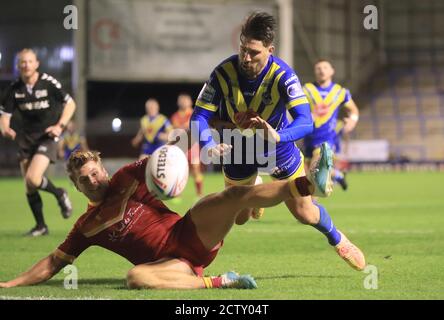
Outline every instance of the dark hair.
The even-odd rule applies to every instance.
[[[183,91],[179,93],[178,96],[189,96],[191,99],[191,95],[187,92]]]
[[[320,58],[314,63],[314,67],[315,66],[320,63],[325,62],[329,63],[333,68],[333,65],[330,60],[324,58]]]
[[[268,46],[273,43],[275,35],[275,30],[276,22],[273,16],[265,12],[254,12],[248,16],[246,20],[242,26],[240,38],[248,38],[256,40],[262,41],[263,45],[267,47]]]

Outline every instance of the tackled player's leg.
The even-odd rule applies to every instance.
[[[253,164],[238,165],[234,164],[224,164],[223,169],[225,188],[233,186],[240,186],[262,184],[262,178],[258,174],[257,167]],[[241,211],[238,215],[236,219],[236,224],[241,225],[245,224],[251,217],[258,219],[263,215],[265,209],[258,207],[252,208],[247,208]]]
[[[154,262],[138,265],[129,270],[126,278],[128,289],[191,289],[220,288],[253,289],[257,287],[256,283],[252,277],[248,275],[240,275],[232,271],[226,273],[219,276],[209,277],[204,277],[195,273],[193,269],[188,263],[181,259],[175,258],[164,258]]]
[[[219,193],[211,194],[198,201],[187,214],[191,220],[197,236],[207,253],[214,252],[214,248],[218,247],[231,229],[237,217],[242,210],[258,205],[265,207],[273,206],[291,197],[290,187],[287,181],[277,181],[267,185],[245,186],[232,186]],[[128,272],[127,279],[128,287],[134,289],[148,288],[165,289],[233,288],[252,289],[257,287],[253,278],[248,275],[239,275],[234,272],[228,272],[222,275],[214,277],[204,277],[196,272],[187,262],[179,258],[165,258],[152,263],[137,265]]]

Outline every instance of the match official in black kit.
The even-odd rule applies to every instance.
[[[63,90],[61,84],[53,77],[45,73],[38,73],[39,62],[35,52],[30,49],[24,49],[19,52],[18,59],[18,68],[21,76],[9,86],[3,99],[0,103],[0,124],[2,136],[9,139],[17,141],[19,148],[19,158],[21,171],[26,185],[26,196],[30,207],[36,221],[36,226],[25,234],[29,236],[40,236],[48,234],[48,228],[44,220],[43,211],[43,205],[39,190],[43,190],[54,195],[61,209],[61,213],[64,218],[69,218],[72,213],[72,206],[66,191],[62,188],[58,188],[44,175],[50,163],[54,163],[57,158],[57,142],[65,127],[74,113],[76,106],[70,95]],[[22,121],[17,132],[10,127],[11,116],[16,108],[21,115]]]

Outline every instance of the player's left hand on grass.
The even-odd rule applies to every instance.
[[[62,134],[63,130],[63,129],[60,125],[56,124],[56,125],[51,126],[46,129],[45,132],[46,133],[51,137],[58,137]]]
[[[257,133],[263,137],[265,139],[276,143],[280,141],[280,137],[276,130],[266,121],[259,116],[257,116],[251,119],[251,123],[252,123],[250,127],[255,128]]]
[[[11,286],[6,282],[0,282],[0,288],[10,288]]]

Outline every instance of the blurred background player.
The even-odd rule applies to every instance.
[[[346,177],[347,172],[349,168],[349,162],[346,156],[348,152],[348,147],[350,139],[350,133],[344,133],[344,121],[342,116],[342,119],[340,115],[335,128],[336,136],[333,149],[335,153],[334,158],[334,170],[333,175],[335,175],[334,182],[340,184],[343,190],[347,190],[348,184]],[[341,174],[342,173],[343,177],[341,180]]]
[[[19,148],[19,156],[21,172],[25,180],[27,200],[36,221],[36,226],[25,235],[34,236],[48,235],[48,228],[44,220],[42,200],[38,190],[43,190],[54,195],[61,209],[62,216],[67,219],[72,213],[72,207],[66,191],[62,188],[58,188],[44,175],[50,163],[54,163],[57,158],[57,141],[74,113],[76,106],[70,95],[63,90],[61,84],[53,77],[45,73],[38,73],[39,62],[34,51],[30,49],[23,49],[18,56],[18,68],[21,76],[8,88],[3,104],[0,109],[1,113],[1,131],[3,136],[9,139],[17,141]],[[22,124],[20,130],[16,132],[10,127],[11,116],[15,109],[19,111],[22,118]]]
[[[294,143],[313,131],[313,124],[309,103],[303,91],[295,71],[283,61],[273,55],[274,51],[275,19],[266,12],[256,12],[248,16],[241,29],[239,53],[228,58],[215,68],[199,94],[191,121],[191,131],[199,133],[199,142],[210,155],[229,155],[232,146],[225,143],[217,144],[212,137],[204,137],[202,133],[208,130],[210,121],[220,107],[225,109],[226,120],[231,122],[241,129],[249,128],[262,129],[265,133],[265,138],[276,143],[276,162],[270,173],[274,179],[296,181],[296,196],[284,202],[298,221],[311,225],[327,237],[329,244],[335,248],[337,253],[353,267],[358,269],[363,266],[364,256],[361,252],[345,245],[346,237],[338,231],[326,209],[321,205],[312,201],[312,194],[327,196],[331,193],[330,169],[333,161],[331,152],[326,144],[323,145],[322,156],[316,167],[318,174],[306,176],[302,154]],[[225,186],[257,184],[258,164],[237,163],[223,163]],[[244,210],[237,217],[236,224],[244,224],[251,216],[258,218],[263,214],[261,208]],[[290,123],[286,115],[287,109],[294,120]],[[243,156],[247,151],[243,149]]]
[[[317,62],[314,66],[314,72],[316,81],[312,83],[308,83],[304,85],[304,91],[309,100],[314,123],[314,129],[312,133],[304,137],[305,155],[307,159],[307,169],[312,161],[317,161],[321,144],[326,142],[334,152],[339,153],[341,134],[349,134],[355,127],[359,118],[359,110],[352,98],[349,90],[332,81],[335,71],[330,61],[322,59]],[[335,167],[332,174],[333,181],[338,182],[345,191],[348,188],[344,173]],[[341,107],[346,108],[347,115],[338,126],[338,118]]]
[[[85,151],[89,150],[89,148],[85,136],[81,134],[77,131],[76,125],[74,121],[70,121],[66,127],[66,129],[61,138],[58,144],[58,155],[60,159],[67,161],[72,153],[77,150]]]
[[[193,111],[193,101],[190,95],[185,93],[181,93],[177,99],[178,112],[177,110],[171,117],[171,123],[174,129],[179,129],[188,130],[190,121]],[[190,172],[194,179],[196,192],[197,196],[200,197],[203,195],[202,188],[203,190],[203,175],[201,171],[200,157],[200,151],[198,143],[193,143],[190,147],[187,153],[188,160],[190,165]]]
[[[143,116],[140,120],[140,127],[138,132],[131,142],[132,146],[136,148],[142,143],[139,159],[145,158],[153,153],[156,149],[164,144],[168,141],[168,134],[172,129],[171,124],[167,117],[159,113],[159,102],[155,99],[151,98],[146,101],[145,106],[146,115]]]

